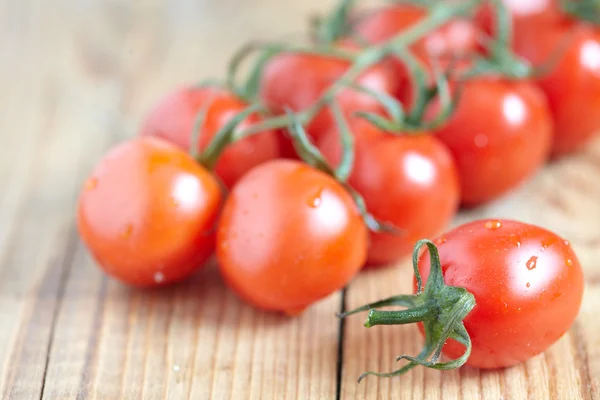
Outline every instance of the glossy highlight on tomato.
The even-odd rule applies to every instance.
[[[293,315],[298,313],[308,306],[345,286],[361,268],[366,258],[368,236],[366,227],[350,194],[330,176],[303,163],[293,160],[275,160],[256,167],[243,177],[233,189],[225,203],[219,225],[217,237],[217,256],[221,272],[226,282],[241,298],[261,309],[280,311]]]
[[[392,263],[409,254],[417,240],[435,235],[445,228],[457,211],[460,199],[458,175],[451,153],[439,140],[427,132],[409,133],[395,135],[383,132],[364,120],[357,120],[350,127],[355,139],[355,160],[351,176],[348,181],[365,199],[369,211],[378,220],[391,223],[402,231],[397,234],[371,232],[367,264],[372,266]],[[319,147],[324,155],[332,165],[338,165],[342,152],[338,130],[333,130],[320,139]]]
[[[576,255],[568,241],[545,229],[525,223],[509,220],[478,220],[458,227],[436,239],[445,283],[450,286],[462,287],[475,296],[476,305],[463,321],[472,342],[472,353],[465,364],[480,368],[496,368],[507,367],[524,361],[544,351],[565,334],[574,322],[581,304],[584,285],[582,269]],[[455,358],[463,354],[465,347],[450,338],[444,346],[443,351],[449,358]],[[429,274],[429,251],[420,257],[419,270],[425,283]]]
[[[204,108],[206,113],[199,135],[198,151],[205,149],[216,133],[238,113],[247,107],[245,103],[232,94],[222,89],[211,87],[182,87],[170,93],[155,106],[146,118],[141,130],[141,136],[154,136],[163,138],[175,144],[185,151],[189,150],[191,146],[191,139],[198,115]],[[231,188],[236,181],[249,169],[266,161],[277,158],[279,154],[279,142],[276,132],[267,130],[247,137],[228,146],[221,155],[215,167],[215,172],[227,187]],[[239,131],[261,121],[261,116],[253,114],[239,124]]]
[[[99,162],[87,180],[78,201],[77,225],[81,238],[103,270],[109,275],[125,283],[137,286],[158,286],[184,279],[199,269],[214,250],[215,227],[222,200],[220,188],[214,176],[187,154],[164,140],[151,137],[141,137],[120,144],[107,153]]]
[[[542,92],[534,85],[526,81],[513,81],[491,76],[474,78],[464,83],[458,104],[451,118],[440,128],[436,131],[436,135],[452,152],[458,169],[461,188],[461,201],[463,205],[474,206],[493,200],[517,187],[536,172],[546,161],[549,156],[552,137],[552,119]]]
[[[270,108],[277,113],[283,113],[287,106],[293,111],[300,112],[314,104],[323,93],[327,89],[349,69],[351,62],[331,57],[315,55],[284,53],[273,58],[267,65],[263,74],[260,96]],[[397,79],[389,64],[381,62],[366,70],[357,80],[358,84],[378,92],[393,94],[397,93]],[[380,103],[367,94],[348,88],[340,91],[336,97],[341,109],[347,117],[352,117],[354,113],[358,111],[375,112],[383,114],[384,110]],[[308,134],[315,140],[330,129],[335,126],[335,120],[329,107],[325,107],[309,122],[306,128]]]

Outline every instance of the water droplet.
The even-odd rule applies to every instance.
[[[554,300],[558,298],[563,294],[559,292],[557,292],[552,295],[552,300]]]
[[[319,207],[322,201],[321,195],[322,195],[323,188],[321,186],[316,192],[313,196],[309,198],[307,202],[310,207],[315,208]]]
[[[476,147],[480,148],[484,148],[488,145],[489,141],[488,137],[486,135],[482,134],[479,134],[474,137],[474,142]]]
[[[446,243],[447,239],[446,237],[441,237],[437,239],[436,238],[435,244],[439,246],[440,245],[444,243]]]
[[[502,311],[503,313],[507,313],[508,311],[508,304],[505,302],[503,302],[503,306]]]
[[[528,288],[531,286],[530,282],[527,282],[526,285],[527,289]]]
[[[532,270],[536,268],[537,261],[538,257],[537,256],[533,256],[526,262],[526,266],[528,270]]]
[[[521,244],[520,240],[519,239],[516,234],[510,234],[508,237],[511,243],[518,248],[520,248]]]
[[[133,225],[131,224],[127,224],[127,226],[122,230],[121,235],[122,238],[125,239],[129,238],[131,236],[133,229]]]
[[[173,367],[173,371],[175,372],[179,372],[181,368],[180,367],[179,365],[174,365]]]
[[[547,238],[543,240],[542,241],[542,246],[543,248],[547,248],[551,246],[557,242],[557,239],[553,237],[549,237],[551,238]]]
[[[516,311],[518,313],[522,311],[522,309],[523,308],[520,307],[516,308],[515,312]]]
[[[566,246],[570,246],[570,241],[568,240],[564,240],[564,245]]]
[[[87,180],[85,184],[85,189],[88,190],[92,190],[96,188],[98,184],[98,179],[96,178],[91,178]]]
[[[501,228],[502,224],[500,221],[496,220],[490,220],[485,223],[485,228],[489,230],[495,230]]]
[[[570,258],[566,258],[565,261],[566,266],[571,267],[572,267],[573,263],[573,262]]]
[[[154,275],[154,280],[156,283],[160,283],[164,281],[164,274],[161,272],[156,272]]]

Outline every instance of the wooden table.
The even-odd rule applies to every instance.
[[[158,97],[175,86],[222,74],[229,55],[248,38],[280,38],[301,33],[309,12],[329,9],[332,0],[107,1],[91,0],[7,0],[0,3],[0,399],[118,399],[337,399],[438,399],[559,399],[600,398],[600,139],[580,154],[550,165],[519,190],[493,204],[461,215],[453,223],[484,216],[509,217],[543,225],[570,239],[584,267],[587,281],[582,309],[573,329],[547,352],[511,369],[487,372],[466,368],[448,373],[418,369],[401,378],[389,380],[370,378],[357,385],[356,377],[367,369],[390,370],[396,355],[416,352],[422,340],[415,327],[362,327],[362,317],[349,319],[343,326],[334,316],[345,301],[347,308],[410,289],[411,271],[407,261],[393,268],[364,273],[350,285],[344,297],[338,292],[295,319],[259,312],[239,301],[225,288],[213,265],[186,284],[154,291],[134,291],[104,277],[80,242],[74,224],[74,205],[83,180],[100,156],[113,144],[134,135],[143,115]]]

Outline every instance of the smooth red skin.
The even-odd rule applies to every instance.
[[[522,9],[526,2],[505,1],[504,2],[513,17],[513,47],[516,53],[536,66],[540,66],[553,57],[555,51],[564,46],[564,52],[553,69],[536,81],[547,97],[555,125],[552,152],[554,158],[579,150],[596,134],[600,131],[600,59],[600,31],[595,27],[578,22],[559,12],[555,1],[545,0],[538,0],[530,5],[538,3],[539,7],[527,7]],[[493,32],[495,28],[489,10],[483,10],[477,21],[484,31]],[[582,61],[582,54],[587,54],[588,63]]]
[[[366,256],[368,235],[366,227],[351,197],[339,183],[329,176],[303,163],[293,160],[275,160],[255,168],[242,178],[233,189],[225,203],[220,222],[217,237],[217,256],[222,274],[230,287],[243,299],[261,309],[283,311],[289,314],[295,314],[311,304],[344,287],[363,266]]]
[[[508,81],[491,77],[480,77],[465,82],[457,108],[449,121],[436,132],[437,137],[449,148],[454,157],[459,173],[461,188],[461,201],[463,205],[474,206],[496,199],[515,188],[536,172],[545,162],[549,156],[552,134],[552,121],[544,96],[535,85],[522,81]]]
[[[287,106],[294,111],[302,111],[314,104],[322,94],[328,88],[348,70],[350,62],[334,58],[314,55],[285,53],[275,57],[268,63],[263,74],[261,90],[261,97],[271,109],[278,113],[284,112]],[[359,84],[379,92],[393,94],[397,92],[397,79],[393,70],[388,63],[381,63],[367,69],[357,80]],[[384,114],[384,109],[372,96],[349,89],[345,89],[340,91],[336,98],[344,114],[348,117],[359,111],[374,112]],[[329,107],[325,107],[310,121],[306,128],[308,134],[315,140],[335,125],[335,120]]]
[[[520,222],[503,220],[472,222],[454,229],[436,240],[446,285],[464,287],[475,296],[476,305],[463,321],[472,341],[472,352],[466,364],[477,368],[503,368],[522,362],[544,351],[559,339],[572,325],[578,313],[582,299],[584,284],[582,269],[576,256],[568,242],[547,230]],[[444,346],[443,351],[449,358],[456,358],[464,353],[464,346],[451,339]],[[420,259],[419,268],[424,284],[428,279],[430,264],[428,251]],[[497,222],[501,222],[501,228],[491,229],[486,227]],[[532,258],[537,257],[534,267]]]
[[[214,229],[222,198],[219,185],[215,178],[186,153],[166,141],[151,137],[145,137],[128,141],[117,146],[107,153],[96,166],[87,181],[78,201],[77,224],[82,239],[101,267],[109,275],[134,286],[159,286],[186,278],[199,269],[214,250]]]
[[[158,103],[146,118],[141,131],[141,136],[156,136],[168,140],[186,151],[190,150],[192,133],[199,113],[208,101],[212,102],[207,110],[200,135],[198,150],[204,149],[218,131],[238,113],[248,105],[230,93],[223,90],[212,88],[182,87],[170,93]],[[247,170],[266,161],[279,157],[279,142],[276,133],[272,131],[264,131],[241,140],[227,147],[221,155],[215,167],[215,172],[227,187],[231,188]],[[239,130],[262,120],[258,115],[254,114],[246,118],[239,126]]]
[[[439,140],[428,134],[394,136],[383,133],[369,123],[357,122],[352,125],[352,130],[356,138],[355,159],[353,170],[348,182],[364,197],[368,209],[378,220],[392,223],[403,231],[401,235],[371,232],[367,263],[371,266],[388,264],[410,254],[415,242],[424,237],[431,237],[444,229],[456,213],[460,198],[458,176],[451,154]],[[342,155],[338,131],[333,130],[320,140],[319,147],[325,157],[337,166]]]
[[[464,54],[477,49],[477,37],[478,33],[475,24],[465,19],[456,19],[440,27],[416,42],[411,47],[413,54],[429,68],[431,58],[437,58],[442,67],[446,61],[443,57],[452,54]],[[427,16],[427,11],[420,7],[408,4],[386,6],[367,15],[356,24],[356,33],[371,43],[381,43],[388,40],[417,23]],[[410,105],[412,97],[412,80],[402,62],[398,59],[394,59],[395,69],[399,79],[399,90],[397,94],[400,100]]]

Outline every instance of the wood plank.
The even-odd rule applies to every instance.
[[[586,280],[583,304],[576,322],[570,331],[546,352],[521,365],[499,371],[480,371],[466,366],[458,371],[442,372],[418,368],[399,378],[381,379],[370,377],[357,385],[356,378],[366,370],[388,371],[398,367],[393,361],[399,354],[416,354],[422,344],[422,337],[415,326],[386,326],[367,329],[362,326],[365,315],[348,319],[345,324],[342,381],[342,398],[410,399],[414,398],[441,399],[474,399],[493,398],[516,399],[587,399],[600,397],[600,323],[597,317],[597,307],[600,302],[600,271],[597,267],[600,251],[600,179],[600,137],[582,153],[547,166],[534,179],[506,197],[490,205],[474,210],[461,212],[451,225],[455,225],[479,218],[511,218],[547,227],[570,240],[582,264]],[[412,290],[412,268],[408,259],[393,267],[365,272],[347,289],[346,303],[348,309],[395,294],[408,293]]]
[[[289,398],[326,399],[335,397],[339,324],[333,314],[340,309],[340,295],[334,294],[298,318],[292,319],[256,311],[241,302],[225,288],[214,266],[203,271],[193,280],[171,288],[153,291],[131,290],[107,278],[99,271],[83,246],[78,243],[71,263],[65,267],[69,272],[50,348],[43,399],[83,398],[174,398],[212,399],[231,398],[280,398],[283,392]],[[84,143],[83,152],[91,161],[80,169],[87,171],[108,143],[133,135],[139,121],[158,96],[179,84],[192,82],[212,73],[221,75],[228,55],[248,37],[223,26],[220,18],[230,15],[231,3],[209,3],[201,5],[191,2],[108,3],[96,1],[62,11],[73,14],[61,28],[63,37],[71,37],[72,46],[64,50],[67,61],[80,79],[72,88],[105,88],[104,96],[95,93],[86,106],[80,101],[80,132],[87,137],[94,137],[96,149]],[[236,12],[228,22],[252,34],[286,32],[303,27],[306,10],[300,11],[285,21],[271,21],[268,15],[260,15],[254,5],[239,0]],[[313,8],[313,4],[293,3],[292,9]],[[104,121],[103,126],[92,128],[91,123]]]

